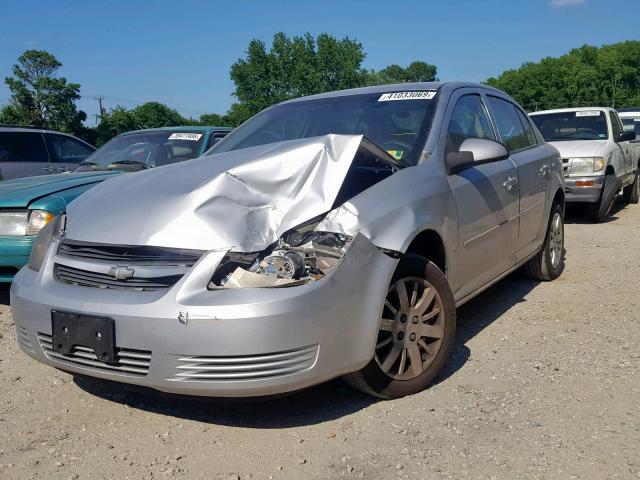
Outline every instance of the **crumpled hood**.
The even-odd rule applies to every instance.
[[[74,240],[122,245],[144,245],[205,250],[229,249],[248,252],[260,251],[278,239],[284,232],[331,209],[363,138],[359,135],[328,135],[319,137],[280,142],[207,156],[158,168],[120,176],[89,190],[68,206],[67,237]]]
[[[562,158],[579,157],[588,157],[601,156],[601,150],[607,142],[606,140],[577,140],[573,141],[565,141],[547,142],[554,146],[560,153]]]
[[[69,189],[84,185],[100,182],[111,176],[117,175],[121,172],[80,172],[76,173],[70,173],[27,177],[0,182],[0,208],[19,208],[26,207],[35,200]]]

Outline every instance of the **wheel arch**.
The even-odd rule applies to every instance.
[[[448,265],[446,251],[443,239],[439,233],[432,229],[425,229],[416,234],[405,251],[405,253],[411,253],[423,256],[433,262],[442,272],[446,274]]]

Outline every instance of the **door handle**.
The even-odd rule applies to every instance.
[[[511,191],[514,185],[515,186],[518,182],[517,177],[513,177],[509,176],[506,181],[501,184],[505,187],[506,191]]]

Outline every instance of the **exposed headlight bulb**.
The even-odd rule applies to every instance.
[[[291,251],[275,250],[260,261],[257,273],[288,279],[296,279],[300,277],[304,270],[304,260],[300,254]]]

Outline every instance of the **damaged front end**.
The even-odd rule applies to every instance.
[[[261,252],[251,253],[228,252],[218,266],[209,284],[208,289],[224,288],[281,287],[299,285],[319,280],[332,271],[345,255],[353,238],[338,233],[313,231],[313,228],[319,223],[319,219],[286,233],[273,245]]]

